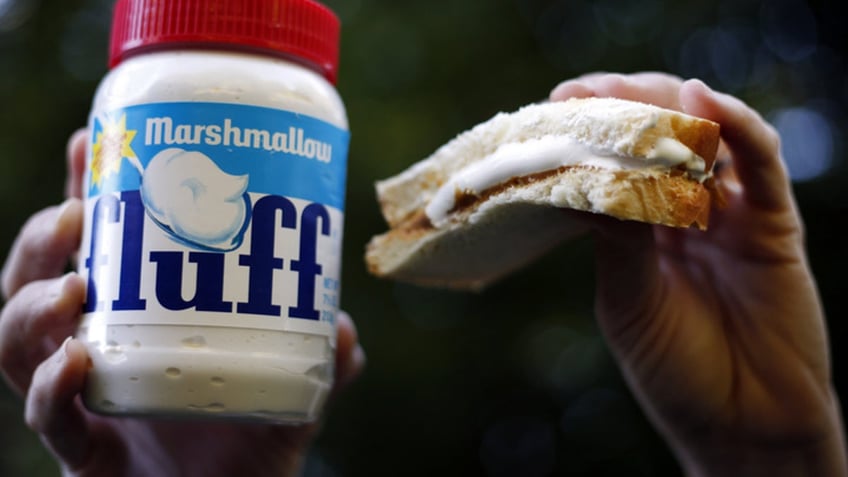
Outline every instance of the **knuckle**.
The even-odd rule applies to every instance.
[[[21,229],[21,235],[34,235],[41,229],[43,229],[43,224],[55,213],[56,207],[52,206],[38,211],[27,219]]]
[[[0,275],[0,293],[2,293],[3,300],[7,301],[11,299],[17,287],[15,283],[9,270],[8,266],[4,266],[2,272]]]
[[[46,398],[45,393],[41,387],[37,386],[32,386],[27,396],[25,407],[24,420],[26,425],[35,432],[41,434],[45,428],[43,416],[44,403]]]
[[[623,74],[619,73],[608,73],[600,78],[600,82],[607,88],[612,89],[619,88],[626,85],[630,82],[629,78]]]
[[[11,308],[7,305],[0,313],[0,369],[4,370],[9,370],[13,369],[13,365],[16,358],[12,342],[19,333],[12,328],[15,322],[9,315]]]
[[[66,253],[67,246],[63,237],[57,231],[55,226],[60,212],[60,206],[53,206],[42,210],[29,217],[20,229],[0,274],[0,292],[5,300],[9,300],[36,275],[55,272],[56,265]]]
[[[22,362],[22,354],[32,350],[27,344],[34,334],[38,336],[43,330],[43,323],[51,322],[54,312],[51,305],[52,299],[45,298],[46,292],[39,283],[34,282],[24,285],[18,292],[4,307],[0,313],[0,368],[11,371]]]
[[[657,84],[664,85],[679,86],[683,81],[682,77],[663,71],[648,71],[634,74],[632,77],[648,84]]]
[[[55,220],[56,207],[52,207],[44,209],[29,217],[22,227],[18,236],[18,240],[21,252],[28,253],[32,253],[44,247],[49,242],[51,229],[48,225]]]

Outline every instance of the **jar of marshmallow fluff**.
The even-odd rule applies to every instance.
[[[338,307],[347,155],[349,136],[345,108],[336,88],[340,21],[328,8],[311,0],[118,0],[115,6],[109,58],[110,70],[97,89],[89,122],[89,139],[84,184],[85,217],[78,269],[88,285],[78,338],[86,343],[92,362],[83,397],[87,408],[102,414],[212,418],[296,423],[316,420],[332,385]]]

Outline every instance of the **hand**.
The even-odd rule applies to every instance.
[[[714,209],[706,232],[595,218],[597,265],[596,312],[601,328],[633,392],[690,475],[847,475],[839,406],[832,384],[823,309],[805,256],[803,227],[780,155],[778,134],[754,111],[734,97],[714,92],[698,80],[686,81],[656,72],[631,75],[592,74],[562,83],[551,92],[551,101],[574,97],[609,96],[652,103],[719,122],[721,130],[717,184],[727,201],[725,208]]]
[[[44,210],[31,218],[18,237],[3,269],[2,289],[7,302],[0,315],[0,366],[9,386],[26,397],[25,420],[56,457],[65,475],[92,476],[148,475],[165,476],[295,475],[319,424],[295,426],[168,421],[104,417],[90,413],[82,406],[79,398],[88,366],[87,350],[81,342],[68,338],[74,334],[85,295],[83,278],[73,273],[60,276],[79,245],[82,226],[81,180],[84,161],[85,133],[73,135],[68,148],[69,170],[65,204]],[[337,362],[334,394],[356,377],[364,364],[364,354],[358,344],[354,325],[347,315],[340,313],[338,321]]]

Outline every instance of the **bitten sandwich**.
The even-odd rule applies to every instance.
[[[563,208],[603,214],[622,219],[676,227],[706,229],[713,197],[712,172],[719,141],[719,126],[714,122],[642,103],[612,98],[588,98],[528,105],[512,113],[501,113],[457,136],[428,157],[395,176],[375,184],[382,213],[391,230],[372,239],[366,249],[366,263],[374,275],[429,286],[457,288],[479,288],[532,261],[563,240],[582,232],[584,228],[561,212]]]

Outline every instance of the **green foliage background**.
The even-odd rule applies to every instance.
[[[580,238],[481,293],[469,294],[422,289],[375,279],[366,273],[362,258],[365,242],[385,229],[374,198],[373,183],[421,159],[457,133],[499,112],[543,99],[557,82],[585,72],[659,70],[702,78],[715,87],[739,95],[771,119],[788,121],[785,111],[807,112],[824,121],[826,135],[814,136],[815,145],[789,140],[787,157],[803,162],[815,152],[831,160],[829,169],[817,177],[795,183],[800,209],[807,223],[810,255],[830,320],[836,385],[845,395],[843,279],[847,254],[835,227],[846,218],[845,167],[846,65],[835,1],[760,1],[488,0],[335,0],[327,2],[344,21],[339,89],[347,104],[352,132],[349,169],[342,306],[355,318],[369,362],[364,376],[330,407],[323,432],[309,457],[306,474],[325,476],[395,475],[416,476],[678,475],[677,464],[645,419],[623,383],[593,321],[592,245]],[[6,251],[29,214],[62,200],[65,140],[84,123],[94,90],[105,69],[110,0],[16,0],[0,3],[0,46],[0,246]],[[56,465],[22,421],[23,401],[0,385],[0,476],[58,476]],[[808,127],[805,117],[783,126]],[[23,20],[13,23],[15,7]]]

